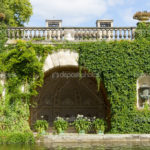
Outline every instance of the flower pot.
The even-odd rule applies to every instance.
[[[59,135],[63,135],[64,134],[64,130],[60,129],[58,129],[57,132]]]
[[[85,130],[81,130],[80,129],[79,134],[85,134]]]
[[[45,135],[46,133],[45,129],[44,131],[43,129],[41,132],[41,135]]]
[[[96,133],[100,135],[104,135],[104,132],[100,130],[97,130]]]

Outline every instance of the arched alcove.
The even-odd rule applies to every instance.
[[[99,92],[97,90],[97,83],[95,77],[94,77],[89,73],[86,72],[88,71],[83,71],[83,76],[81,80],[79,77],[79,68],[74,66],[66,66],[64,67],[56,67],[52,69],[51,69],[45,73],[44,84],[41,88],[38,88],[38,92],[39,92],[38,96],[34,97],[34,101],[37,101],[37,107],[31,108],[31,125],[33,125],[36,120],[41,119],[41,116],[51,124],[57,116],[73,118],[77,116],[77,114],[82,114],[88,117],[94,117],[94,116],[105,119],[110,115],[110,109],[106,99],[106,93],[105,93],[103,85],[101,85],[101,88]]]
[[[146,104],[150,105],[150,76],[148,75],[144,75],[140,77],[139,77],[137,81],[137,107],[140,109],[144,108],[145,104]]]

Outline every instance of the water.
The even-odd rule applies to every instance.
[[[62,143],[57,144],[53,144],[49,143],[32,145],[2,145],[0,146],[0,150],[150,150],[150,142],[104,142],[100,143],[79,143],[73,144],[75,143],[70,143],[60,144]]]

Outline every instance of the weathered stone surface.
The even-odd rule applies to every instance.
[[[56,52],[50,55],[50,53],[47,57],[45,61],[43,69],[44,71],[45,72],[56,67],[72,66],[78,66],[78,62],[79,54],[75,52],[72,51],[72,52],[69,50],[61,50],[58,52]]]
[[[140,141],[138,142],[143,141],[150,141],[150,134],[107,134],[103,135],[91,134],[80,135],[76,133],[66,133],[63,135],[52,135],[52,134],[44,136],[42,140],[43,142],[48,143],[67,143],[65,142],[71,143],[75,143],[90,142],[94,142],[111,141],[109,142],[114,141],[124,141],[126,142],[131,141],[135,142]]]
[[[54,66],[50,55],[48,55],[45,61],[44,66],[43,68],[44,72],[48,71],[48,70],[53,68]]]
[[[50,55],[51,59],[53,63],[54,67],[58,67],[60,65],[58,55],[58,53],[54,52],[54,53]]]

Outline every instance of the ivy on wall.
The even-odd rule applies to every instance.
[[[79,64],[80,68],[86,68],[90,72],[94,74],[97,79],[97,82],[103,82],[104,85],[107,91],[108,98],[110,102],[111,106],[111,133],[150,133],[150,118],[149,120],[150,112],[148,106],[143,110],[138,110],[136,107],[137,100],[136,95],[136,84],[137,80],[141,75],[146,74],[150,74],[150,41],[145,38],[140,38],[140,40],[128,41],[114,41],[108,42],[104,41],[98,42],[82,42],[77,44],[69,43],[59,44],[55,47],[51,46],[35,45],[21,41],[18,42],[17,45],[11,45],[7,47],[7,51],[0,54],[0,64],[1,72],[6,72],[6,96],[5,100],[0,100],[0,116],[4,117],[0,121],[0,129],[12,131],[25,131],[30,130],[28,121],[29,117],[29,111],[30,101],[31,97],[38,94],[35,87],[42,86],[43,82],[44,74],[42,69],[45,59],[48,54],[61,49],[69,49],[77,51],[79,54]]]
[[[86,68],[91,72],[92,72],[101,79],[101,82],[103,82],[107,91],[108,97],[110,101],[111,105],[111,133],[150,133],[150,122],[149,118],[150,114],[148,110],[144,110],[140,111],[136,108],[137,99],[136,94],[136,83],[138,78],[143,74],[150,74],[150,42],[146,40],[136,41],[120,41],[108,42],[86,43],[82,43],[80,47],[80,62],[79,60],[80,65]]]

